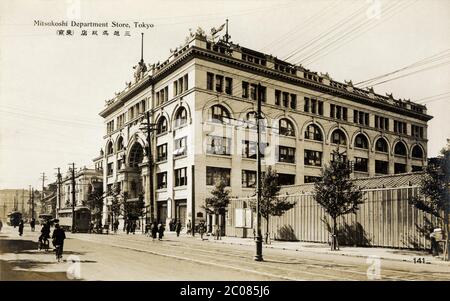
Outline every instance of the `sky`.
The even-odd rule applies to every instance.
[[[356,83],[400,70],[371,83],[378,94],[393,93],[394,97],[427,103],[428,113],[434,117],[428,124],[428,156],[436,156],[450,137],[448,117],[450,110],[450,0],[230,0],[226,1],[210,0],[121,1],[107,0],[1,0],[0,5],[0,189],[38,187],[42,186],[41,173],[45,173],[48,183],[56,180],[56,167],[65,172],[73,161],[77,167],[93,167],[92,159],[99,154],[106,128],[98,113],[105,107],[105,100],[113,98],[115,92],[121,91],[133,77],[133,67],[140,59],[140,36],[144,33],[144,59],[146,63],[163,62],[170,54],[169,50],[181,45],[191,29],[203,28],[207,32],[229,20],[229,32],[232,41],[246,47],[265,52],[318,72],[326,72],[337,81],[351,80]],[[103,29],[99,29],[99,36],[90,35],[81,36],[81,29],[57,26],[35,26],[35,20],[45,21],[109,22],[109,36],[101,36]],[[118,28],[120,36],[113,36],[112,22],[128,23],[131,28]],[[74,36],[59,36],[56,31],[62,28],[75,30]],[[147,28],[135,26],[135,22],[153,25]],[[126,30],[130,32],[130,36],[123,36]]]

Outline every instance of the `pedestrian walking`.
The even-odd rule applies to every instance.
[[[62,257],[63,251],[64,240],[66,239],[65,232],[59,225],[60,224],[55,224],[55,228],[52,235],[52,241],[55,248],[56,255],[58,262],[60,261]]]
[[[114,233],[116,234],[118,230],[119,225],[119,221],[116,219],[114,222],[113,226],[114,228]]]
[[[180,221],[178,220],[176,223],[175,228],[175,232],[176,230],[177,237],[179,237],[181,230],[182,226]]]
[[[187,227],[187,234],[191,234],[192,228],[191,220],[188,220]]]
[[[22,237],[23,233],[24,225],[23,220],[21,220],[18,227],[20,237],[21,235]]]
[[[0,232],[1,232],[3,225],[2,221],[0,219]]]
[[[30,222],[31,231],[34,232],[35,230],[35,220],[33,217]]]
[[[165,228],[163,224],[161,222],[158,226],[158,240],[162,240],[163,236],[164,236],[164,232]]]
[[[136,221],[132,221],[131,226],[131,231],[134,236],[135,233],[136,225]]]
[[[221,240],[221,225],[217,225],[216,232],[216,240]]]
[[[155,220],[151,225],[151,230],[152,240],[154,241],[156,238],[158,231],[158,226]]]
[[[203,221],[201,222],[200,223],[198,227],[198,231],[202,240],[203,240],[203,236],[205,231],[205,226]]]
[[[128,235],[131,231],[131,224],[127,219],[126,224],[126,234]]]

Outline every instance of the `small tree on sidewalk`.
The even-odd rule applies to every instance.
[[[102,187],[93,190],[88,196],[88,204],[91,211],[92,220],[96,222],[96,223],[101,220],[102,213],[103,209],[103,205],[104,195]]]
[[[221,180],[221,181],[217,183],[211,193],[212,196],[205,199],[205,204],[203,207],[208,214],[214,214],[216,217],[216,223],[217,223],[219,216],[223,216],[230,201],[230,191],[226,190],[227,185],[226,185],[225,181]],[[218,229],[220,237],[220,230]],[[219,226],[219,224],[216,225]]]
[[[279,194],[280,190],[280,186],[278,182],[278,176],[275,170],[273,170],[271,166],[269,166],[266,173],[262,175],[261,186],[261,196],[260,211],[261,215],[266,221],[265,243],[268,244],[269,240],[269,221],[271,216],[281,216],[287,211],[294,207],[296,203],[295,201],[291,201],[286,197],[281,197]],[[256,202],[252,202],[252,208],[255,212],[256,208]]]
[[[334,160],[330,162],[330,164],[325,167],[322,173],[322,181],[319,181],[314,184],[314,195],[315,199],[331,217],[333,222],[332,233],[331,250],[337,250],[338,248],[337,217],[350,213],[355,213],[360,208],[358,207],[362,202],[362,193],[349,179],[351,173],[351,169],[348,163],[344,160],[344,156],[337,151],[333,151]]]
[[[421,180],[419,191],[421,195],[411,198],[410,201],[415,207],[436,217],[444,224],[446,235],[446,254],[444,254],[444,259],[448,261],[450,260],[449,243],[449,236],[450,228],[449,224],[450,204],[449,194],[450,182],[450,145],[448,145],[446,149],[441,150],[441,155],[427,166],[425,175]]]

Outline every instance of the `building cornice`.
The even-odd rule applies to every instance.
[[[326,96],[340,97],[357,103],[374,107],[380,109],[421,120],[426,122],[432,119],[432,116],[403,108],[390,103],[368,97],[343,89],[341,89],[321,83],[278,71],[267,67],[250,63],[233,57],[196,46],[193,46],[181,54],[174,60],[152,74],[146,73],[143,79],[136,83],[127,90],[121,93],[115,101],[99,113],[104,119],[129,100],[152,85],[156,83],[193,59],[198,58],[214,63],[219,64],[251,73],[256,74],[275,80],[291,84],[325,94],[323,98],[327,98]],[[384,98],[383,96],[375,95],[379,98]]]

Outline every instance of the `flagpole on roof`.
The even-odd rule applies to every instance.
[[[228,19],[226,19],[226,31],[225,40],[227,44],[229,42],[228,27]]]

